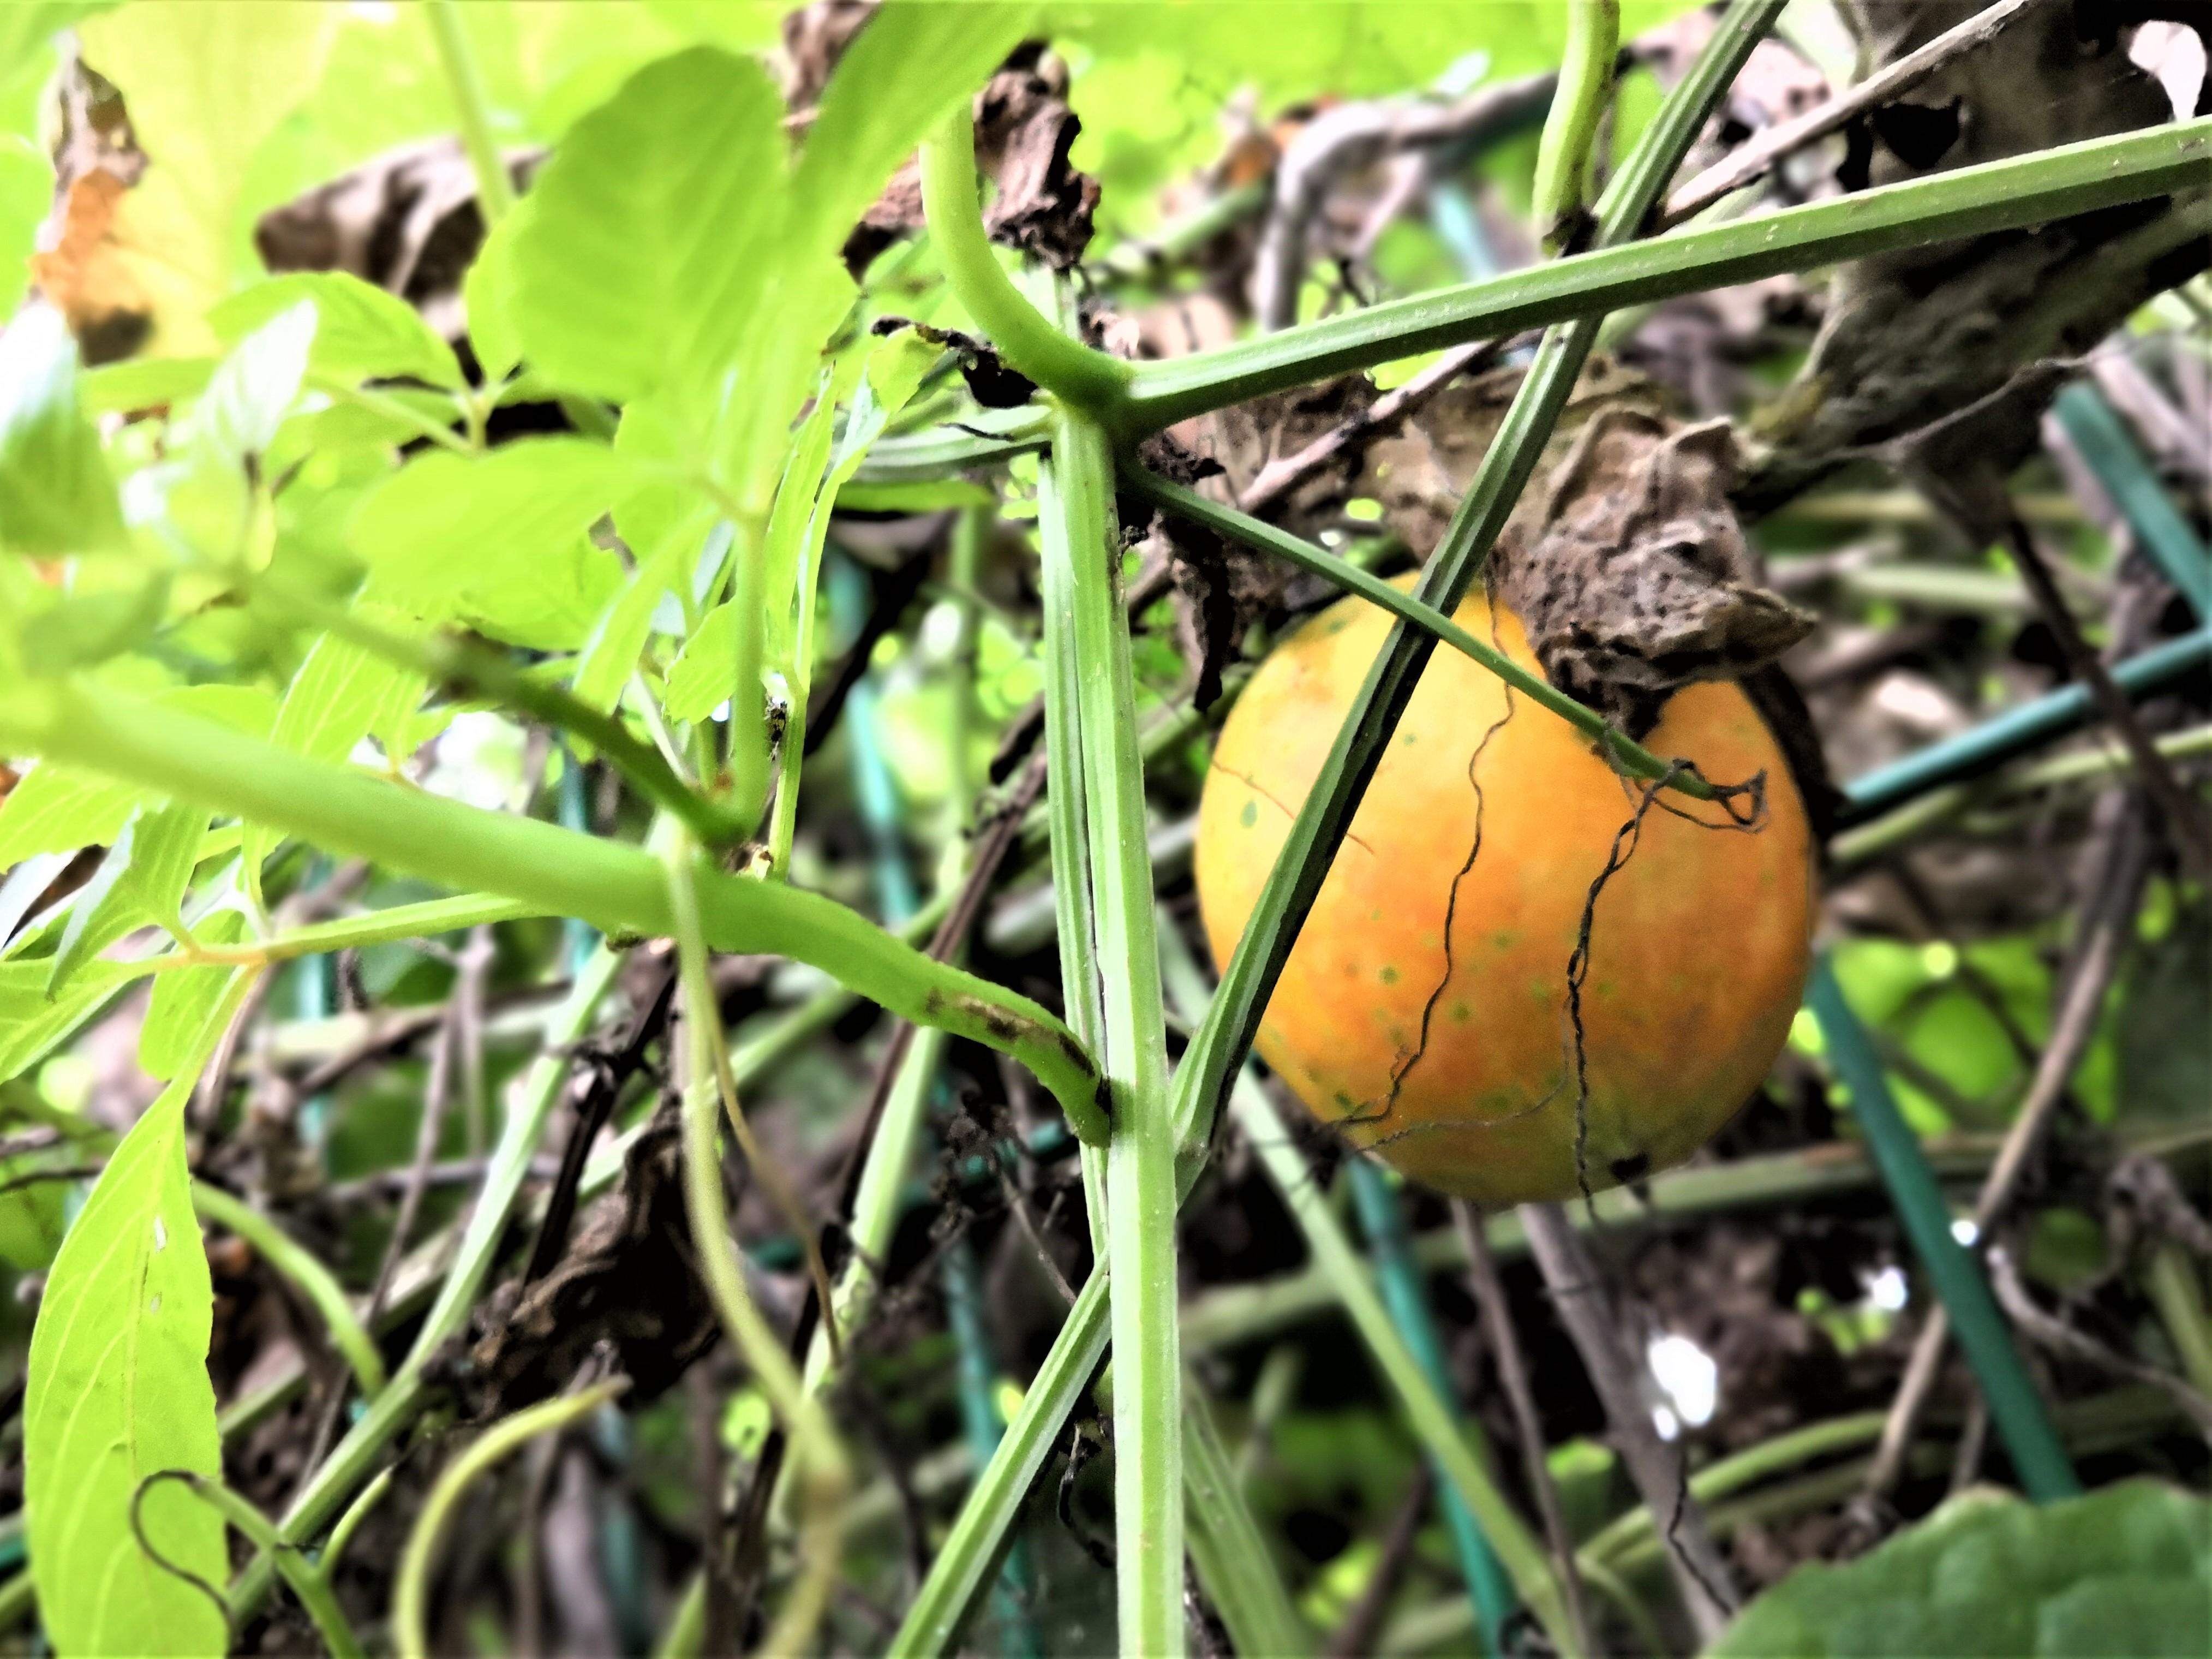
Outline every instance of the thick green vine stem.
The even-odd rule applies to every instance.
[[[287,751],[191,714],[73,680],[22,684],[0,699],[0,746],[55,760],[298,835],[322,847],[453,887],[503,895],[590,922],[613,939],[670,936],[674,925],[665,870],[647,851],[511,814],[485,811]],[[1103,1145],[1111,1132],[1106,1092],[1098,1067],[1063,1023],[1032,1000],[926,956],[837,902],[779,883],[738,878],[702,866],[696,878],[706,939],[713,948],[781,956],[819,968],[857,994],[908,1019],[981,1042],[1020,1060],[1057,1099],[1079,1139]]]
[[[1575,240],[1573,229],[1582,216],[1585,185],[1595,142],[1611,93],[1620,27],[1620,0],[1567,0],[1568,38],[1556,94],[1542,131],[1535,169],[1532,209],[1546,251],[1555,252]]]
[[[1125,399],[1132,371],[1129,364],[1085,346],[1060,331],[1018,290],[991,251],[977,200],[972,110],[963,100],[922,153],[922,189],[927,223],[953,293],[975,322],[988,333],[1002,359],[1046,391],[1113,428]]]

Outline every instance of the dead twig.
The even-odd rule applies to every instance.
[[[2097,1367],[2117,1376],[2155,1388],[2170,1398],[2209,1437],[2212,1437],[2212,1402],[2179,1376],[2118,1352],[2039,1306],[2028,1293],[2010,1254],[2000,1246],[1989,1250],[1987,1259],[1993,1292],[2014,1325],[2033,1341],[2052,1352]]]
[[[2017,569],[2031,590],[2072,672],[2084,684],[2130,754],[2146,791],[2159,807],[2176,840],[2184,867],[2200,882],[2212,882],[2212,832],[2207,830],[2197,801],[2184,787],[2144,727],[2131,702],[2088,644],[2059,591],[2050,565],[2018,515],[2007,514],[2004,535]]]
[[[1887,102],[1960,58],[1980,47],[2048,0],[2001,0],[1802,115],[1767,129],[1681,187],[1666,204],[1656,228],[1670,228],[1762,176],[1784,158],[1846,126],[1856,118]]]
[[[1478,140],[1483,134],[1510,128],[1550,102],[1558,76],[1547,72],[1486,88],[1450,104],[1371,101],[1338,106],[1307,124],[1289,144],[1276,167],[1273,201],[1255,256],[1250,289],[1260,326],[1268,332],[1294,321],[1298,289],[1305,271],[1309,230],[1330,185],[1345,173],[1399,150]]]
[[[1481,372],[1497,357],[1503,342],[1476,342],[1448,350],[1433,364],[1294,453],[1269,462],[1237,502],[1241,511],[1258,517],[1325,467],[1352,441],[1408,416],[1462,374]]]
[[[1612,1441],[1668,1547],[1667,1559],[1702,1646],[1709,1644],[1727,1627],[1736,1606],[1731,1576],[1706,1524],[1702,1509],[1689,1494],[1684,1452],[1662,1440],[1635,1381],[1644,1367],[1623,1343],[1594,1261],[1560,1205],[1536,1204],[1522,1206],[1518,1215],[1553,1303],[1606,1411]]]
[[[2006,1212],[2028,1162],[2094,1036],[2123,947],[2130,937],[2147,857],[2138,816],[2120,795],[2111,796],[2118,820],[2109,827],[2085,902],[2082,927],[2054,1015],[2051,1035],[2039,1059],[2026,1095],[1978,1196],[1973,1220],[1978,1233],[1986,1237]],[[1931,1307],[1914,1344],[1867,1475],[1865,1492],[1877,1498],[1887,1497],[1902,1472],[1914,1433],[1937,1377],[1948,1336],[1948,1318],[1940,1304]]]
[[[1468,1259],[1468,1282],[1479,1310],[1484,1337],[1492,1353],[1515,1421],[1527,1480],[1559,1577],[1569,1626],[1579,1651],[1595,1652],[1587,1598],[1579,1571],[1575,1541],[1568,1528],[1547,1456],[1547,1448],[1525,1359],[1512,1322],[1510,1304],[1479,1213],[1472,1203],[1457,1200],[1450,1206],[1454,1224]]]

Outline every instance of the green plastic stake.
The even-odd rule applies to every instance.
[[[1376,1163],[1356,1156],[1348,1166],[1354,1200],[1376,1262],[1382,1296],[1400,1334],[1440,1397],[1449,1405],[1458,1399],[1409,1243],[1402,1210],[1389,1178]],[[1443,1471],[1437,1468],[1437,1495],[1463,1577],[1478,1612],[1486,1651],[1493,1656],[1506,1654],[1505,1628],[1519,1603],[1513,1585],[1471,1510]]]
[[[2174,506],[2109,402],[2094,387],[2079,382],[2059,394],[2054,410],[2060,424],[2145,553],[2187,601],[2200,623],[2212,616],[2212,556]]]
[[[2069,733],[2086,723],[2096,711],[2087,686],[2074,683],[2021,704],[1950,739],[1932,744],[1898,762],[1867,774],[1846,786],[1838,828],[1847,828],[1865,822],[1931,790],[1992,769],[2043,743]],[[2140,653],[2113,669],[2112,677],[2124,692],[2140,700],[2212,658],[2212,627],[2206,627]]]
[[[1931,1278],[2027,1494],[2039,1504],[2079,1495],[2082,1488],[2045,1408],[2012,1342],[2010,1333],[1977,1262],[1951,1231],[1950,1212],[1921,1146],[1898,1109],[1869,1037],[1845,997],[1825,953],[1815,963],[1807,995],[1836,1073],[1849,1090],[1850,1105],[1911,1243]]]

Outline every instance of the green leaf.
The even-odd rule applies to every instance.
[[[1804,1565],[1746,1609],[1707,1654],[1757,1659],[1785,1653],[1803,1659],[1893,1654],[2019,1656],[2021,1659],[2076,1659],[2100,1654],[2138,1659],[2201,1659],[2212,1642],[2212,1502],[2152,1481],[2136,1479],[2062,1502],[2036,1507],[2007,1492],[1970,1491],[1862,1559],[1844,1565]]]
[[[441,452],[419,455],[375,492],[356,520],[351,542],[370,567],[372,592],[428,616],[458,615],[498,638],[547,649],[573,649],[586,638],[623,579],[621,566],[611,552],[589,545],[585,532],[638,487],[638,475],[629,462],[606,447],[569,436],[520,440],[478,459]]]
[[[666,537],[659,550],[641,562],[604,613],[584,648],[571,689],[577,699],[601,713],[612,712],[637,665],[649,635],[656,606],[686,568],[700,538],[696,533]]]
[[[705,718],[731,696],[733,625],[733,606],[726,600],[711,609],[701,621],[669,670],[662,701],[663,713],[671,720],[695,721]]]
[[[104,1005],[131,973],[127,964],[96,962],[79,972],[57,997],[47,996],[50,962],[40,959],[0,961],[0,1080],[10,1079],[42,1060]]]
[[[47,989],[50,997],[109,945],[140,926],[149,923],[174,930],[181,927],[179,908],[210,818],[205,808],[174,802],[159,808],[141,807],[110,848],[93,877],[74,898],[60,944],[50,968]]]
[[[79,377],[80,395],[86,409],[94,414],[124,413],[162,407],[198,396],[212,376],[219,359],[210,357],[136,358],[87,369]]]
[[[737,356],[778,254],[788,179],[781,99],[757,65],[702,46],[648,65],[571,130],[533,186],[534,211],[516,238],[514,317],[525,362],[557,385],[622,403],[666,388],[688,407],[704,404]]]
[[[459,389],[465,384],[452,349],[406,301],[345,271],[281,274],[230,297],[209,313],[209,322],[227,343],[234,343],[304,301],[312,304],[319,319],[308,362],[313,370],[353,384],[368,379],[413,378],[437,386]]]
[[[75,773],[50,763],[42,763],[25,775],[0,805],[0,868],[40,853],[73,852],[87,845],[112,844],[137,804],[138,794],[130,787],[100,777]]]
[[[51,206],[54,186],[53,169],[47,158],[33,141],[15,133],[0,133],[0,316],[13,316],[29,281],[28,258],[33,248],[36,234]]]
[[[197,1066],[186,1068],[122,1140],[56,1258],[30,1341],[25,1406],[25,1508],[40,1617],[55,1649],[62,1654],[211,1655],[228,1645],[224,1616],[203,1591],[156,1565],[140,1547],[131,1523],[133,1498],[146,1478],[168,1468],[220,1478],[221,1451],[215,1399],[206,1366],[212,1319],[211,1281],[191,1201],[185,1152],[185,1111]],[[167,1562],[210,1583],[222,1583],[228,1565],[222,1520],[179,1485],[167,1482],[149,1492],[139,1513],[146,1536]],[[203,1056],[228,1014],[219,1006],[199,1033]]]
[[[122,89],[128,104],[132,136],[150,159],[143,177],[123,198],[112,233],[125,270],[152,303],[155,325],[149,349],[156,356],[208,355],[216,343],[204,313],[229,291],[248,258],[240,220],[249,166],[264,143],[315,87],[325,44],[340,9],[298,0],[202,0],[188,6],[137,6],[87,23],[81,31],[84,60]]]
[[[325,761],[344,761],[364,736],[403,716],[422,700],[427,683],[420,673],[392,663],[355,643],[325,633],[312,646],[287,690],[270,739],[284,750]],[[248,823],[241,841],[241,868],[247,885],[258,896],[261,865],[283,837],[266,824]],[[393,634],[420,634],[421,623],[401,611],[366,600],[354,607],[363,620]]]
[[[319,308],[312,300],[299,300],[251,329],[219,363],[193,412],[196,441],[232,466],[267,451],[299,394],[319,331]]]
[[[139,1065],[149,1075],[166,1081],[176,1078],[192,1062],[193,1045],[217,1005],[234,969],[221,964],[174,968],[155,975],[148,1011],[141,1027],[138,1045]],[[194,933],[203,945],[236,945],[246,934],[246,919],[237,909],[225,908],[204,919]]]
[[[521,359],[521,346],[514,319],[515,242],[535,214],[537,198],[535,193],[524,197],[486,237],[463,280],[463,301],[469,343],[477,362],[482,385],[495,386],[513,372]]]
[[[167,613],[171,585],[167,572],[156,572],[151,577],[107,591],[61,593],[33,613],[27,608],[14,617],[17,659],[26,674],[52,677],[94,665],[137,647],[153,634]]]
[[[47,556],[115,550],[127,544],[113,480],[108,471],[96,432],[81,408],[76,383],[77,349],[59,312],[40,304],[18,315],[0,334],[0,548],[17,553]]]
[[[884,6],[870,19],[840,60],[826,88],[799,158],[793,185],[795,234],[808,240],[801,255],[834,255],[891,174],[951,111],[973,95],[1025,35],[1037,9],[1031,4],[926,5],[909,2]]]
[[[67,1146],[46,1148],[0,1163],[0,1260],[19,1273],[42,1271],[50,1266],[66,1231],[65,1212],[72,1177],[40,1173],[78,1169],[78,1154]]]

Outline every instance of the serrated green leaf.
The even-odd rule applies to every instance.
[[[204,390],[220,359],[211,356],[195,357],[136,358],[83,370],[78,380],[82,405],[93,414],[125,413],[162,407],[197,397]]]
[[[427,683],[421,674],[391,662],[349,641],[325,633],[310,647],[284,696],[269,738],[276,746],[319,760],[341,761],[348,757],[363,737],[409,711],[422,699]],[[241,840],[241,869],[249,890],[258,896],[261,865],[283,837],[278,831],[262,824],[246,824]],[[407,613],[368,600],[355,606],[362,619],[389,633],[414,635],[422,631],[420,623]]]
[[[848,48],[830,80],[800,155],[793,185],[795,232],[810,243],[802,254],[835,254],[892,173],[950,112],[974,94],[1027,33],[1037,9],[1033,4],[927,5],[908,2],[882,6]]]
[[[370,587],[379,596],[428,616],[459,616],[495,637],[545,649],[574,648],[585,639],[623,577],[612,553],[589,545],[585,532],[638,487],[638,474],[628,461],[606,447],[568,436],[520,440],[478,458],[440,453],[418,455],[374,494],[356,520],[351,543],[371,568]]]
[[[515,243],[535,214],[537,198],[535,192],[523,198],[485,238],[464,278],[462,292],[469,344],[477,362],[481,383],[489,387],[506,379],[521,362],[521,345],[514,319]]]
[[[205,809],[173,802],[158,808],[140,807],[119,834],[93,876],[76,896],[59,945],[50,966],[47,990],[52,996],[111,944],[137,927],[149,923],[172,929],[181,927],[179,908],[210,818]]]
[[[353,384],[368,379],[411,378],[438,386],[459,390],[465,384],[454,351],[404,300],[343,271],[290,273],[272,277],[230,297],[209,313],[209,322],[227,343],[234,343],[304,301],[312,304],[319,319],[307,362],[313,370]]]
[[[301,298],[250,329],[221,361],[195,408],[193,420],[196,441],[231,465],[266,451],[297,398],[320,328],[317,304]]]
[[[81,407],[76,383],[77,349],[63,317],[52,307],[38,304],[18,314],[0,334],[0,549],[21,554],[50,556],[116,550],[127,544],[116,491],[95,431]]]
[[[137,803],[139,794],[129,787],[98,776],[75,773],[50,763],[42,763],[25,775],[0,805],[0,867],[38,854],[73,852],[85,846],[112,843]]]
[[[25,1510],[41,1622],[60,1654],[204,1655],[223,1651],[228,1638],[222,1613],[198,1588],[157,1565],[140,1547],[131,1521],[133,1498],[146,1478],[168,1468],[220,1478],[221,1450],[214,1395],[206,1367],[212,1320],[212,1287],[191,1200],[185,1152],[185,1109],[198,1068],[188,1066],[121,1141],[57,1256],[30,1342],[25,1405]],[[145,1534],[169,1563],[210,1583],[222,1583],[228,1565],[222,1524],[216,1513],[173,1482],[149,1492],[140,1512]],[[248,976],[240,974],[198,1034],[198,1054],[210,1048]]]
[[[131,971],[125,963],[95,963],[78,974],[58,996],[50,999],[46,993],[50,963],[41,959],[16,959],[0,963],[0,1081],[12,1079],[47,1055],[110,1000]]]
[[[234,969],[220,964],[173,968],[155,975],[148,1011],[141,1026],[137,1051],[140,1066],[149,1075],[165,1081],[176,1078],[191,1060],[194,1044],[217,1004]],[[246,921],[238,909],[224,908],[205,918],[195,930],[195,937],[205,945],[232,945],[245,938]]]
[[[695,411],[711,404],[759,309],[758,301],[778,259],[789,170],[781,100],[758,65],[703,46],[649,64],[572,129],[533,185],[534,211],[515,239],[514,316],[524,361],[556,385],[623,403],[663,390]]]
[[[2212,1647],[2212,1502],[2152,1481],[2136,1480],[2102,1488],[2080,1498],[2035,1507],[2008,1493],[1971,1491],[1853,1563],[1805,1565],[1751,1604],[1707,1651],[1711,1659],[1804,1659],[1894,1654],[2006,1655],[2025,1659],[2078,1659],[2086,1655],[2127,1655],[2132,1659],[2198,1659]]]
[[[651,629],[654,611],[674,581],[684,574],[700,538],[697,534],[669,536],[657,552],[640,564],[600,618],[580,658],[572,689],[578,700],[602,713],[612,712],[637,665]]]

